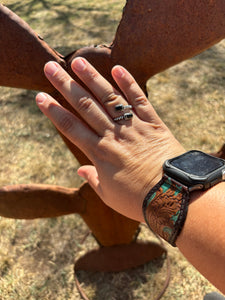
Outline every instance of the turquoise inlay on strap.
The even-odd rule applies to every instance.
[[[165,181],[161,186],[162,190],[163,188],[163,193],[167,192],[167,189],[168,191],[171,187],[171,179],[170,181],[169,179]]]
[[[151,201],[155,198],[156,194],[156,192],[152,194],[152,196],[148,199],[147,206],[149,205]]]
[[[172,216],[171,219],[174,223],[175,224],[179,216],[180,212],[180,211],[181,210],[177,211],[176,215]]]
[[[180,192],[181,194],[181,190],[179,189],[178,189],[174,192],[174,196],[177,196]]]
[[[164,227],[163,230],[163,232],[170,234],[168,235],[171,236],[173,231],[172,230],[172,229],[168,227]]]
[[[181,186],[177,184],[176,183],[176,187],[181,193],[182,189],[182,186]]]

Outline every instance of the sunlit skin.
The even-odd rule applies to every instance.
[[[162,177],[162,166],[165,160],[184,153],[185,149],[175,138],[159,117],[132,76],[122,66],[115,66],[112,70],[112,76],[123,93],[125,98],[93,68],[84,58],[76,58],[72,63],[72,69],[93,94],[90,94],[70,77],[56,62],[47,63],[44,70],[47,78],[74,108],[85,121],[83,121],[65,109],[50,96],[40,92],[36,98],[37,104],[41,110],[69,140],[81,149],[94,165],[79,167],[78,174],[85,178],[106,204],[127,217],[143,222],[142,205],[144,197]],[[223,292],[225,292],[225,237],[223,229],[225,225],[225,183],[220,183],[206,192],[192,192],[187,218],[183,230],[177,240],[177,246],[190,262],[207,278]],[[129,120],[114,121],[113,119],[121,115],[114,107],[119,104],[132,105],[134,117]]]

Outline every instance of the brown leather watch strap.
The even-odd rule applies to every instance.
[[[175,242],[183,227],[186,217],[188,208],[189,198],[189,191],[187,187],[177,182],[171,178],[166,175],[165,174],[160,181],[147,195],[144,200],[143,205],[143,213],[147,224],[152,231],[157,234],[171,244],[171,245],[176,246]]]

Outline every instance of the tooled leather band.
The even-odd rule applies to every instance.
[[[188,208],[189,198],[189,191],[187,187],[177,182],[171,178],[166,175],[164,175],[162,179],[153,188],[147,195],[144,200],[143,205],[143,212],[145,220],[150,229],[168,242],[173,246],[176,246],[175,242],[183,227],[186,217]]]

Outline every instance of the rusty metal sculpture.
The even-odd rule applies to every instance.
[[[120,64],[127,68],[134,76],[144,91],[146,81],[155,74],[198,54],[221,40],[225,37],[225,0],[178,0],[166,1],[144,0],[128,0],[124,9],[121,21],[119,25],[113,43],[108,46],[88,47],[77,50],[67,56],[63,56],[50,47],[22,20],[5,6],[0,5],[0,85],[5,86],[45,91],[53,96],[65,107],[73,111],[65,100],[46,79],[43,72],[43,66],[47,61],[55,60],[75,78],[79,81],[71,71],[70,64],[74,57],[82,56],[89,60],[108,80],[112,82],[110,71],[113,65]],[[112,210],[103,203],[86,182],[81,187],[72,189],[46,185],[25,185],[7,186],[0,189],[0,215],[5,217],[27,219],[53,217],[74,213],[80,214],[101,246],[105,249],[115,249],[119,263],[112,266],[104,259],[104,264],[100,266],[94,264],[88,267],[94,270],[112,270],[117,271],[142,264],[154,258],[162,255],[166,250],[161,246],[150,243],[144,245],[136,242],[136,237],[139,223],[124,217]],[[90,163],[84,154],[62,135],[62,137],[66,144],[81,165]],[[225,149],[223,148],[218,155],[225,158]],[[112,254],[104,250],[104,258]],[[97,260],[90,257],[92,263]],[[126,259],[122,256],[126,253]]]

